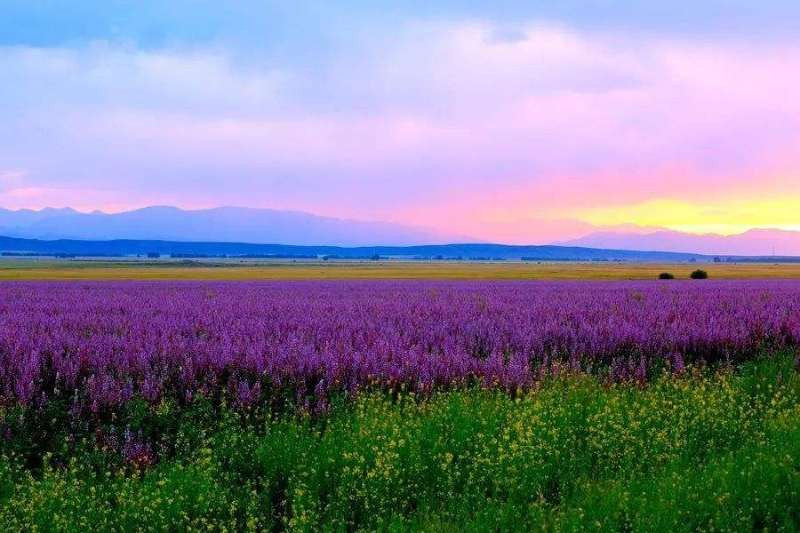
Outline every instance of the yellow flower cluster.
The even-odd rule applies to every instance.
[[[72,453],[60,448],[42,457],[40,470],[6,444],[0,456],[0,523],[4,530],[259,531],[276,528],[297,531],[336,530],[585,530],[731,531],[752,529],[787,530],[799,529],[797,510],[800,506],[800,377],[785,360],[752,363],[736,372],[689,371],[680,376],[665,375],[646,386],[610,384],[588,376],[561,376],[516,397],[497,390],[472,389],[438,392],[422,399],[406,392],[365,394],[322,415],[284,415],[255,420],[225,408],[200,427],[189,424],[179,429],[158,463],[145,470],[134,470],[113,460],[113,452],[76,445]],[[157,405],[152,411],[171,417],[183,415],[175,405]],[[188,412],[187,421],[201,416]]]

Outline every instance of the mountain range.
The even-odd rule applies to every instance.
[[[168,256],[185,259],[227,257],[240,258],[295,258],[372,259],[393,258],[436,260],[481,260],[574,261],[638,261],[661,262],[708,261],[706,256],[665,252],[644,252],[625,250],[601,250],[589,248],[544,245],[537,246],[508,245],[483,243],[443,244],[407,246],[362,246],[358,247],[239,243],[233,242],[203,242],[148,240],[48,240],[24,239],[0,236],[0,252],[6,256],[26,255],[106,257],[130,256],[134,255],[152,257]]]
[[[364,221],[322,216],[304,212],[254,208],[230,207],[190,210],[167,206],[154,206],[118,213],[93,212],[85,213],[69,208],[56,208],[9,210],[0,208],[0,236],[22,239],[89,241],[133,240],[145,241],[272,244],[321,247],[332,246],[346,247],[411,246],[453,243],[482,243],[492,239],[444,233],[423,227],[375,221]],[[800,256],[800,232],[774,229],[754,229],[737,235],[699,234],[686,233],[659,228],[643,228],[631,225],[612,227],[587,226],[586,234],[576,239],[545,244],[574,248],[592,248],[606,250],[671,252],[685,254],[740,256]]]
[[[775,229],[753,229],[743,233],[734,235],[704,234],[694,234],[668,230],[662,230],[645,233],[637,233],[606,231],[594,232],[580,238],[557,243],[566,246],[576,246],[596,248],[608,248],[626,250],[652,250],[713,255],[746,256],[800,256],[800,232]]]
[[[106,213],[99,211],[84,213],[68,208],[59,209],[47,208],[40,210],[0,210],[0,236],[34,239],[110,240],[117,239],[266,243],[302,245],[338,245],[343,246],[432,244],[467,240],[460,236],[443,234],[425,228],[382,222],[360,221],[320,216],[304,212],[235,207],[189,210],[166,206],[155,206],[117,213]]]

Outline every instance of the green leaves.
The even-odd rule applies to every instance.
[[[501,391],[469,387],[425,396],[368,392],[351,402],[337,402],[328,413],[313,416],[289,412],[279,415],[214,407],[204,400],[185,406],[134,404],[114,422],[145,439],[158,458],[154,464],[138,470],[125,465],[114,446],[93,447],[90,432],[77,439],[85,444],[66,449],[47,443],[37,470],[25,466],[12,452],[21,434],[4,438],[0,455],[0,524],[6,529],[109,529],[348,530],[578,530],[582,529],[695,531],[700,530],[797,529],[800,525],[800,377],[792,368],[791,354],[750,362],[734,372],[690,369],[679,377],[665,371],[645,386],[614,384],[582,374],[545,379],[538,389],[513,397]],[[4,411],[3,416],[20,417],[20,413]]]

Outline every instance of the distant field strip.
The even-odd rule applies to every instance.
[[[140,263],[81,261],[2,261],[0,265],[0,280],[114,280],[137,279],[163,280],[244,280],[321,279],[461,279],[638,280],[654,279],[662,272],[670,272],[677,278],[688,278],[690,272],[698,268],[706,270],[712,279],[800,279],[800,264],[713,264],[589,263],[534,262],[474,263],[391,262],[279,263],[247,264],[228,263],[188,265],[176,263]]]

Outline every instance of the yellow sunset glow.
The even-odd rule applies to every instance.
[[[800,196],[749,201],[742,199],[717,203],[695,203],[671,199],[661,199],[637,204],[617,206],[607,206],[580,210],[574,213],[576,218],[599,226],[631,223],[643,226],[655,226],[695,233],[717,233],[727,235],[741,233],[753,228],[773,228],[791,230],[800,230]]]

